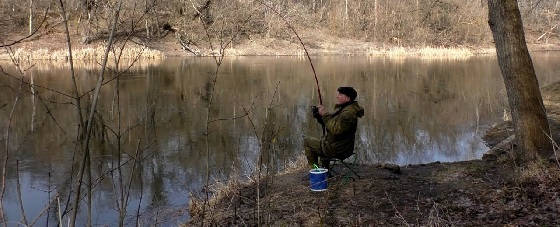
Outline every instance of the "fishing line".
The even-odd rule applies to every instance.
[[[257,1],[267,8],[271,10],[282,19],[289,29],[295,34],[304,50],[305,53],[309,62],[314,75],[314,77],[316,84],[319,100],[319,104],[321,105],[323,104],[322,99],[321,91],[319,85],[319,83],[315,68],[309,54],[305,45],[298,33],[297,33],[295,29],[283,15],[271,6],[268,5],[262,0]]]

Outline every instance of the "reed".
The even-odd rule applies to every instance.
[[[14,52],[14,56],[16,59],[27,60],[68,60],[68,51],[65,49],[56,50],[42,49],[17,48]],[[129,44],[123,51],[121,59],[133,59],[140,55],[140,59],[161,59],[165,57],[164,53],[160,51],[135,44]],[[99,45],[95,47],[75,48],[72,54],[73,60],[96,60],[100,61],[103,57],[105,45]],[[2,53],[0,56],[1,61],[10,59],[8,54]],[[109,52],[109,59],[114,59],[114,52]]]
[[[189,207],[188,207],[190,215],[194,218],[200,219],[205,218],[203,209],[205,205],[210,207],[210,211],[220,201],[225,198],[230,198],[239,193],[241,188],[242,188],[250,183],[246,181],[244,182],[237,178],[233,177],[228,180],[224,181],[216,181],[208,187],[212,194],[212,196],[206,202],[204,196],[197,196],[191,193],[190,196]]]
[[[207,205],[211,211],[221,201],[225,198],[233,198],[239,194],[242,189],[256,183],[256,176],[257,172],[255,170],[247,179],[243,179],[236,174],[232,174],[230,179],[223,181],[216,181],[208,186],[211,193],[211,195],[207,202]],[[273,175],[279,176],[286,174],[295,173],[308,165],[305,157],[303,153],[286,162],[283,170]],[[196,219],[202,218],[203,207],[205,202],[205,198],[191,194],[188,208],[191,216]],[[264,177],[266,177],[264,171],[260,174]]]
[[[132,70],[144,70],[150,67],[153,67],[161,64],[163,60],[162,58],[155,58],[153,59],[139,59],[138,61],[134,61],[134,59],[122,59],[119,63],[120,67],[132,65],[130,68]],[[45,60],[32,60],[34,67],[33,69],[39,72],[50,72],[53,70],[69,70],[69,64],[57,64],[61,61]],[[74,62],[74,68],[78,70],[96,70],[100,68],[98,61],[94,60],[82,60]],[[111,68],[115,68],[115,64],[114,61],[108,61],[107,66]]]
[[[457,60],[467,59],[474,56],[491,54],[495,53],[495,50],[490,48],[486,49],[475,50],[463,47],[452,48],[440,47],[426,47],[418,48],[396,47],[391,48],[379,50],[375,49],[371,49],[368,51],[368,55],[385,56],[394,58],[409,57],[419,57],[423,59],[459,59]]]

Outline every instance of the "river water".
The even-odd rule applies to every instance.
[[[320,136],[320,129],[311,116],[309,107],[319,102],[311,70],[305,58],[299,57],[227,57],[220,69],[209,114],[208,157],[205,136],[209,96],[215,65],[211,58],[174,58],[153,62],[139,62],[120,77],[118,99],[115,80],[102,88],[92,143],[93,224],[116,225],[118,218],[117,205],[120,201],[121,181],[126,194],[131,181],[126,224],[133,225],[136,220],[136,210],[140,204],[140,223],[172,225],[189,219],[187,205],[191,193],[199,194],[204,184],[208,162],[212,181],[222,181],[231,175],[246,176],[254,170],[261,150],[266,150],[264,161],[271,171],[279,171],[302,152],[303,135]],[[445,162],[478,159],[487,149],[480,137],[488,126],[502,119],[506,102],[504,86],[495,57],[474,57],[463,60],[426,60],[415,58],[392,58],[357,56],[326,56],[314,58],[325,105],[330,107],[334,104],[337,86],[354,86],[358,92],[358,101],[365,109],[365,115],[359,122],[356,146],[359,163],[389,162],[403,165],[438,161]],[[29,87],[23,87],[23,94],[15,107],[10,129],[8,175],[4,205],[10,226],[22,220],[16,188],[19,177],[23,206],[29,223],[34,219],[56,193],[60,191],[60,207],[64,210],[72,173],[75,179],[79,167],[71,164],[81,160],[80,152],[75,156],[78,120],[74,105],[68,104],[71,100],[59,94],[40,88],[35,89],[41,98],[31,96]],[[25,72],[25,79],[69,94],[73,92],[67,63],[41,63]],[[5,131],[19,85],[17,80],[0,75],[0,128],[2,132],[2,161],[5,156]],[[541,86],[558,80],[560,53],[534,53],[533,58]],[[78,86],[81,92],[94,88],[98,71],[90,64],[77,64]],[[86,219],[86,199],[81,202],[78,222],[83,224]],[[57,207],[55,202],[49,211],[49,225],[56,225],[55,213]],[[117,153],[119,147],[115,135],[119,130],[119,114],[121,133],[121,155]],[[91,97],[87,95],[82,99],[82,106],[89,105]],[[9,63],[3,62],[4,68],[17,75]],[[46,226],[46,214],[36,222]],[[123,163],[120,176],[116,168],[119,163]],[[108,71],[106,79],[113,77],[113,71]],[[264,146],[262,141],[270,141],[270,146]]]

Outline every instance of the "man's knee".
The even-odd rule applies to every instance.
[[[310,137],[304,137],[304,147],[308,147],[314,149],[320,149],[320,140],[316,138]]]
[[[305,149],[305,156],[307,157],[311,157],[315,155],[316,154],[312,151],[314,150],[309,149]]]
[[[309,147],[311,142],[310,139],[311,138],[305,137],[304,138],[304,142],[303,140],[304,144],[304,147]]]

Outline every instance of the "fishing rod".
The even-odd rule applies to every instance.
[[[319,100],[319,104],[323,106],[321,91],[319,85],[319,83],[315,68],[309,54],[305,45],[298,33],[297,33],[295,29],[283,15],[274,8],[271,6],[267,5],[264,1],[265,0],[259,0],[259,2],[267,8],[271,10],[282,19],[289,29],[295,34],[304,50],[305,53],[309,62],[314,75],[314,77],[316,84]],[[324,130],[324,124],[322,124],[323,126],[323,132]]]

